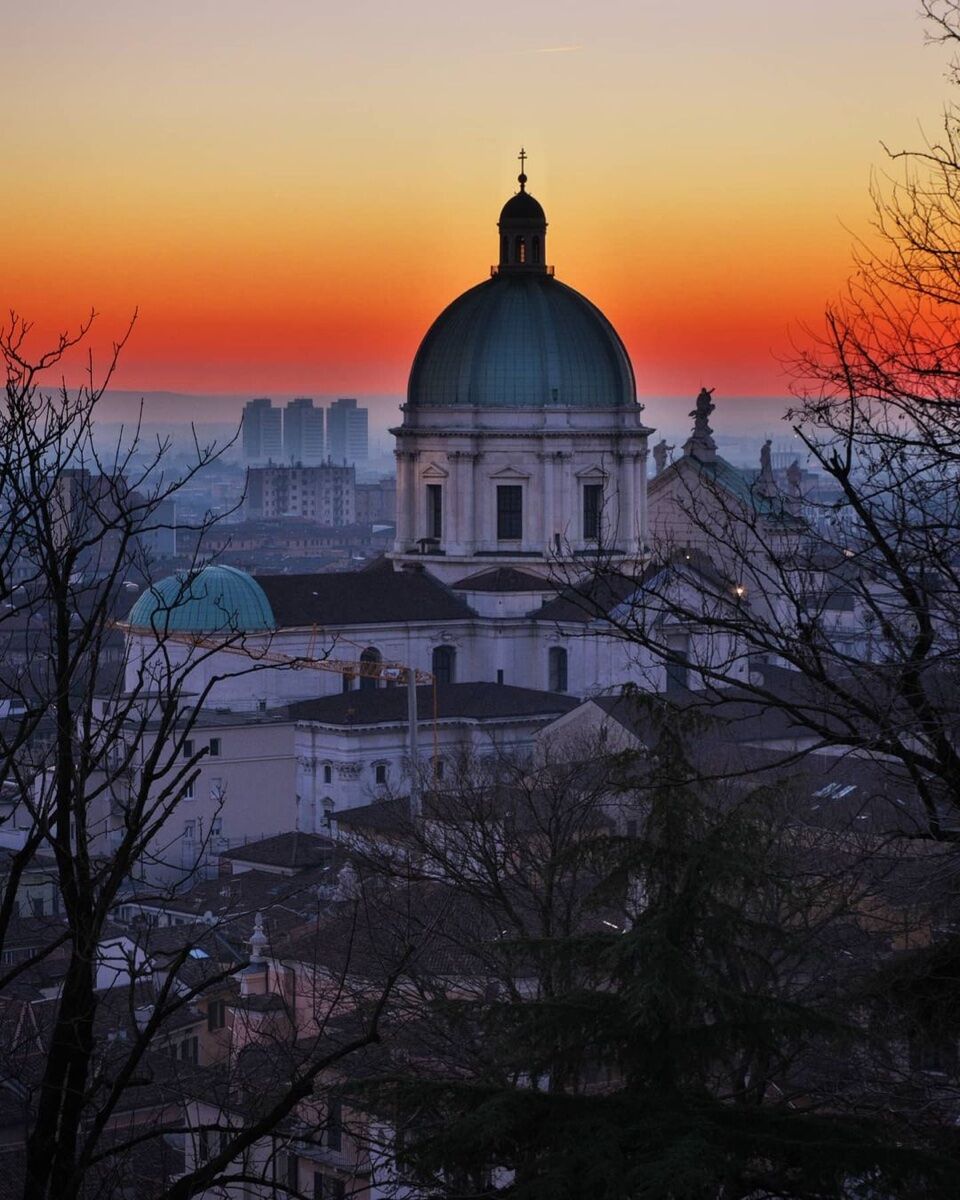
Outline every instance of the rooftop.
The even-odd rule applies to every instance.
[[[439,719],[493,720],[527,717],[554,717],[577,706],[577,700],[570,696],[489,682],[468,682],[436,685],[436,714]],[[405,687],[363,689],[290,704],[287,709],[291,719],[347,726],[406,723],[408,710],[407,691]],[[434,690],[430,685],[417,688],[418,711],[423,721],[433,712]]]

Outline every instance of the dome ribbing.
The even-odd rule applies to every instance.
[[[464,293],[443,311],[426,334],[414,360],[408,387],[408,405],[416,407],[450,406],[543,408],[552,406],[586,408],[615,408],[636,403],[635,379],[626,349],[610,322],[587,298],[549,275],[505,271]]]
[[[199,633],[218,632],[227,633],[275,630],[276,624],[270,604],[263,590],[254,578],[234,568],[222,565],[210,565],[190,573],[179,573],[160,580],[139,597],[129,614],[128,623],[131,627],[160,633],[173,632]]]

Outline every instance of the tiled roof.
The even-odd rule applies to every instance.
[[[705,489],[721,490],[731,496],[747,509],[751,509],[760,516],[785,525],[800,528],[805,527],[805,522],[790,511],[786,497],[781,494],[764,496],[757,485],[757,471],[738,469],[718,455],[714,461],[704,462],[691,455],[683,455],[651,480],[649,487],[649,498],[652,502],[670,478],[682,471],[696,470],[703,480]]]
[[[589,576],[564,588],[560,594],[544,603],[542,607],[528,614],[532,620],[588,623],[605,615],[635,592],[639,585],[640,579],[612,572],[599,575]]]
[[[373,570],[323,574],[259,576],[257,580],[267,597],[279,627],[329,626],[460,620],[474,618],[474,612],[463,600],[429,574],[418,572],[395,571],[389,565]]]
[[[262,839],[225,852],[220,856],[229,860],[266,866],[284,867],[296,870],[312,867],[329,865],[334,845],[331,839],[317,834],[293,831]]]
[[[553,593],[557,591],[557,584],[546,578],[511,567],[500,567],[467,576],[451,585],[454,590],[481,592],[548,592]]]
[[[437,717],[443,719],[488,719],[558,715],[576,706],[577,701],[569,696],[488,682],[473,682],[436,685]],[[289,717],[296,720],[309,720],[338,725],[361,725],[407,721],[407,692],[405,687],[363,689],[295,703],[288,706]],[[433,712],[433,688],[426,686],[417,688],[418,711],[422,719],[427,720]]]

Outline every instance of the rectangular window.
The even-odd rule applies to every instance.
[[[427,494],[427,536],[438,539],[442,538],[442,486],[437,484],[428,484],[426,488]]]
[[[567,650],[562,647],[551,647],[548,654],[548,676],[549,690],[558,693],[566,693],[568,686],[568,671]]]
[[[226,1021],[226,1004],[224,1000],[212,1000],[208,1003],[207,1012],[207,1023],[208,1031],[215,1031],[224,1028]]]
[[[603,484],[588,484],[583,486],[583,536],[584,540],[598,541],[600,537],[601,530],[600,523],[603,501]]]
[[[211,738],[209,742],[209,752],[210,756],[220,756],[221,752],[221,739],[217,737],[218,738]]]
[[[338,1151],[342,1149],[342,1108],[340,1100],[331,1100],[325,1125],[325,1142],[328,1148]]]
[[[690,649],[690,640],[688,635],[676,635],[668,638],[668,651],[666,657],[666,695],[672,697],[684,694],[689,687],[688,670],[688,664]]]
[[[315,1172],[313,1183],[313,1200],[344,1200],[345,1194],[345,1182],[333,1176]]]
[[[192,739],[185,739],[182,744],[183,757],[188,759],[192,757],[194,750],[194,745]]]
[[[497,540],[520,540],[522,536],[522,487],[518,485],[499,485],[497,489]]]

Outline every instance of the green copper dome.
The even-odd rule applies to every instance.
[[[415,407],[464,406],[487,408],[614,408],[636,404],[636,389],[632,367],[623,343],[606,317],[586,297],[552,277],[546,270],[506,269],[460,296],[437,319],[424,338],[413,363],[408,388],[408,405]]]
[[[263,590],[254,578],[239,570],[223,565],[210,565],[189,573],[179,573],[161,580],[140,596],[132,608],[127,621],[131,627],[159,632],[205,633],[210,632],[246,632],[275,630],[276,622],[270,604]]]

